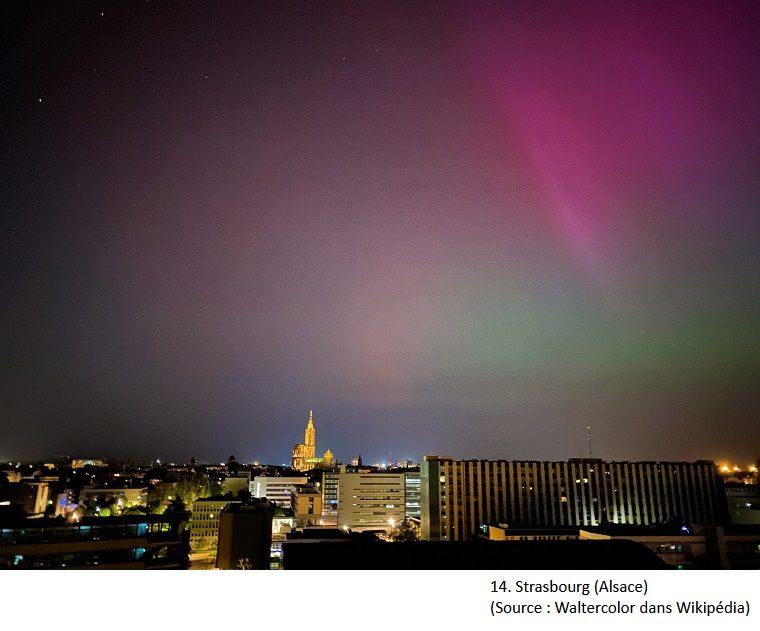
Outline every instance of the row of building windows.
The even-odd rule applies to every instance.
[[[496,519],[519,525],[594,525],[603,520],[619,523],[651,524],[676,519],[703,523],[718,520],[717,483],[713,463],[657,465],[653,463],[607,463],[604,467],[605,476],[597,476],[596,462],[545,462],[469,461],[461,462],[441,461],[437,464],[440,471],[438,494],[440,520],[448,513],[454,515],[448,522],[447,529],[458,527],[461,533],[472,532],[479,523],[493,523]]]
[[[0,544],[13,544],[86,540],[104,540],[143,537],[149,534],[171,533],[171,524],[163,522],[156,523],[118,524],[107,524],[99,525],[87,524],[56,527],[22,528],[4,529],[0,530]]]

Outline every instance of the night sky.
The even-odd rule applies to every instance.
[[[144,458],[287,462],[313,407],[320,455],[328,446],[343,462],[359,452],[370,462],[434,453],[473,458],[560,459],[587,455],[586,425],[593,425],[593,455],[610,459],[725,459],[745,465],[760,448],[760,9],[758,2],[610,3],[150,2],[2,3],[0,244],[0,459],[32,459],[60,454]]]

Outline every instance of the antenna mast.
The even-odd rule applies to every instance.
[[[591,426],[587,426],[587,434],[586,434],[588,445],[589,458],[592,459],[593,457],[592,449],[591,434],[591,430],[592,430]]]

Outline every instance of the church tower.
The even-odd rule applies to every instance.
[[[292,452],[291,465],[293,469],[304,471],[308,470],[314,467],[316,463],[316,434],[313,422],[313,411],[310,409],[308,421],[304,436],[304,442],[295,445]]]
[[[316,455],[316,435],[313,420],[313,411],[310,409],[307,426],[305,430],[304,447],[305,445],[305,459],[314,459]]]

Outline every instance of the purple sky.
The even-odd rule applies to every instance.
[[[0,458],[85,455],[286,461],[314,408],[319,452],[329,447],[344,461],[360,451],[370,461],[435,453],[464,457],[563,458],[586,455],[585,426],[592,424],[595,456],[622,459],[727,459],[746,465],[760,448],[760,212],[760,12],[756,3],[460,3],[152,2],[59,4],[3,8],[2,141],[0,320],[2,396]]]

